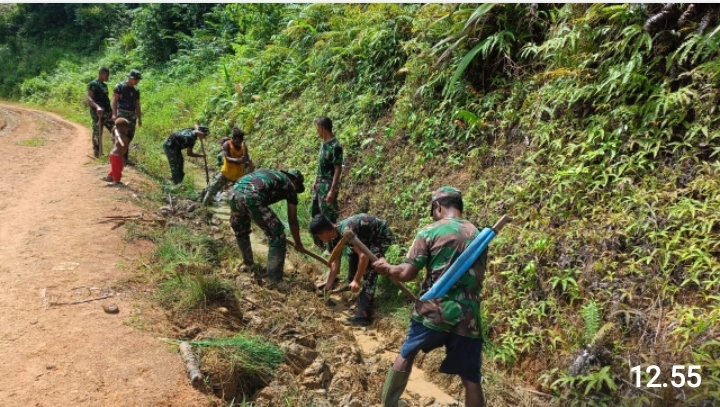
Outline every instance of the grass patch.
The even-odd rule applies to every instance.
[[[263,338],[254,338],[238,335],[233,337],[225,338],[199,340],[190,342],[191,346],[202,347],[201,356],[203,369],[209,373],[209,383],[216,395],[227,400],[242,400],[250,396],[258,389],[268,384],[272,379],[278,365],[284,361],[284,355],[279,347]]]
[[[208,303],[229,299],[234,296],[234,288],[231,283],[215,275],[205,275],[200,272],[196,272],[190,275],[184,275],[178,273],[161,283],[158,295],[162,305],[185,310],[206,307]]]
[[[23,140],[17,142],[17,144],[21,146],[32,147],[39,147],[45,144],[46,140],[42,138],[33,138],[29,139]]]
[[[162,271],[174,271],[179,266],[183,266],[204,265],[211,261],[208,248],[209,238],[200,235],[186,226],[173,226],[165,232],[160,241],[157,249],[155,255],[163,266]]]

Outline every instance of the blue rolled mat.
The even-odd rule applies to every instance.
[[[480,233],[463,252],[458,257],[449,268],[427,292],[418,300],[423,301],[428,301],[442,296],[447,293],[450,289],[477,260],[489,244],[496,234],[492,228],[486,227]]]

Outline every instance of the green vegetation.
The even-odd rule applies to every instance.
[[[16,143],[22,146],[31,147],[38,147],[44,145],[46,140],[45,139],[37,138],[32,138],[30,139],[22,140]]]
[[[300,168],[312,181],[318,144],[312,119],[322,114],[332,118],[347,158],[340,197],[343,215],[366,210],[388,219],[400,239],[391,256],[399,260],[417,228],[427,223],[427,196],[433,188],[450,183],[464,190],[467,216],[479,225],[490,224],[506,212],[516,220],[493,241],[483,303],[486,362],[553,395],[560,405],[649,405],[675,402],[680,390],[668,388],[649,396],[624,382],[632,365],[659,364],[667,383],[672,364],[701,364],[703,386],[683,390],[689,406],[720,398],[720,356],[720,282],[720,120],[718,116],[720,33],[713,24],[716,5],[677,5],[661,13],[661,5],[625,4],[569,4],[565,6],[517,4],[460,4],[162,5],[126,9],[123,5],[60,5],[65,16],[43,26],[52,5],[4,5],[0,10],[0,63],[5,73],[0,88],[3,96],[57,109],[86,123],[85,87],[102,64],[110,67],[116,83],[129,68],[142,69],[144,125],[138,132],[138,167],[167,187],[168,168],[158,144],[172,131],[199,121],[209,123],[216,138],[235,123],[243,127],[258,167]],[[590,343],[601,355],[584,375],[570,376],[565,372],[576,354]],[[189,249],[165,249],[176,264],[201,263],[205,257]],[[384,281],[382,301],[388,313],[407,307]],[[112,21],[91,19],[102,30],[79,31],[92,15],[113,15]],[[185,195],[195,193],[192,179],[182,185]]]

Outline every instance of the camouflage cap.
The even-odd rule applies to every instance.
[[[461,191],[453,187],[447,186],[443,186],[434,191],[432,198],[433,202],[443,197],[453,196],[457,196],[458,198],[462,199],[462,195]]]
[[[305,191],[304,184],[304,177],[302,173],[298,170],[293,168],[287,171],[282,171],[285,173],[295,178],[300,182],[300,186],[296,190],[297,193],[301,193]]]
[[[207,136],[210,132],[209,128],[207,126],[203,126],[201,125],[197,127],[197,131]]]
[[[132,69],[127,75],[126,73],[126,77],[138,80],[142,79],[142,77],[141,72],[135,69]]]

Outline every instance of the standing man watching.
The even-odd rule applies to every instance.
[[[101,126],[105,126],[110,132],[114,125],[108,92],[108,88],[105,82],[109,80],[110,70],[106,67],[101,67],[98,73],[98,77],[89,83],[87,89],[87,98],[90,110],[90,115],[92,123],[92,141],[94,155],[97,159],[100,155],[100,136]]]
[[[118,117],[125,118],[130,124],[130,128],[128,134],[128,138],[132,141],[135,135],[135,126],[142,127],[142,115],[140,101],[140,91],[135,87],[143,77],[137,69],[132,69],[126,76],[128,79],[124,82],[119,83],[115,86],[112,103],[112,121],[116,120]],[[129,148],[124,157],[125,165],[134,165],[129,159]]]
[[[298,194],[304,192],[304,177],[298,169],[291,169],[287,171],[280,171],[268,169],[260,169],[239,179],[230,192],[228,200],[231,211],[230,223],[236,237],[236,241],[243,260],[242,271],[250,271],[254,264],[254,260],[250,238],[251,228],[251,220],[262,229],[268,239],[267,275],[272,285],[282,290],[287,288],[283,282],[284,264],[286,252],[286,239],[284,226],[269,205],[286,199],[288,224],[298,251],[305,250],[300,238],[297,214]]]
[[[318,168],[316,178],[312,188],[312,207],[311,212],[313,217],[319,214],[323,214],[333,223],[337,221],[339,216],[339,211],[337,199],[342,169],[343,159],[343,149],[333,133],[332,121],[327,117],[319,117],[315,122],[318,135],[322,141],[320,148],[318,162]],[[314,243],[319,247],[323,247],[323,242],[313,235]],[[325,244],[328,254],[332,249],[332,241]]]
[[[480,327],[480,293],[483,283],[487,259],[487,250],[478,259],[446,293],[440,297],[429,301],[416,301],[411,318],[411,326],[398,356],[390,368],[380,397],[383,407],[395,407],[407,384],[415,357],[420,350],[427,352],[442,346],[446,348],[446,357],[438,370],[443,373],[460,375],[466,391],[465,407],[485,407],[485,401],[480,379],[482,341]],[[462,218],[463,205],[462,196],[459,190],[446,186],[434,191],[431,202],[431,213],[435,222],[418,232],[403,264],[390,266],[384,258],[372,264],[379,274],[393,277],[399,281],[404,282],[414,279],[422,267],[427,268],[427,275],[421,287],[420,297],[431,288],[480,232],[473,224]]]

